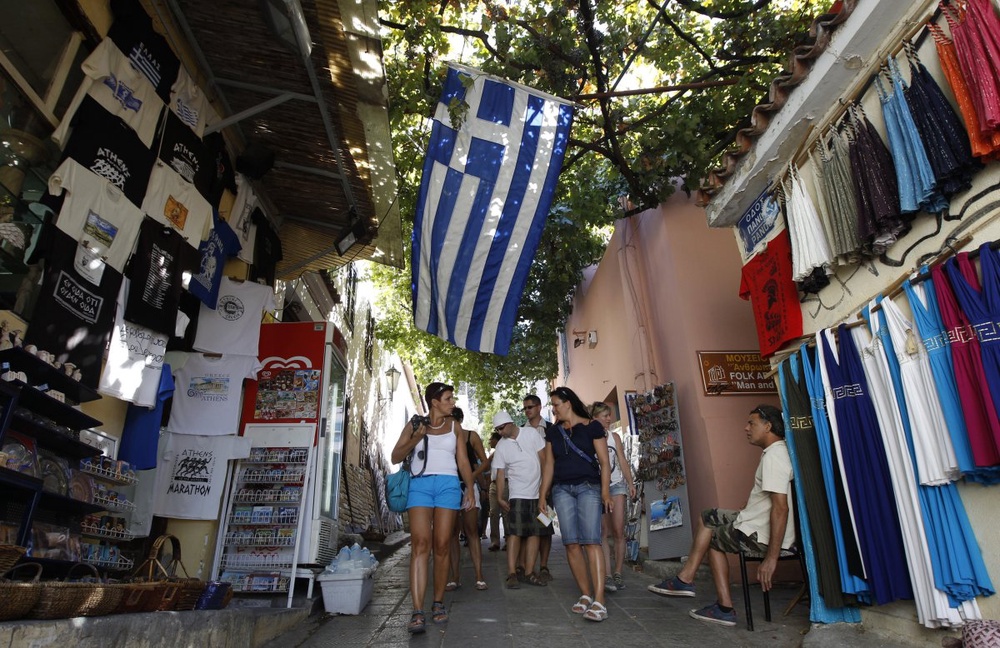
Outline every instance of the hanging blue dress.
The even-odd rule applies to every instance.
[[[810,592],[810,621],[816,623],[860,622],[860,610],[856,607],[844,607],[842,590],[837,572],[837,559],[829,510],[824,502],[816,502],[815,496],[807,503],[808,489],[800,486],[795,489],[796,509],[800,514],[798,519],[801,536],[800,541],[804,551]],[[792,433],[785,436],[792,463],[795,483],[801,485],[810,480],[818,482],[812,486],[812,490],[825,494],[811,414],[802,412],[810,408],[804,370],[799,364],[798,354],[793,354],[782,364],[779,379],[785,428]],[[811,450],[797,446],[796,438],[806,441],[806,445],[812,445]],[[792,415],[803,425],[792,425]],[[813,525],[812,520],[818,520],[819,524]]]
[[[960,470],[966,479],[986,484],[1000,483],[1000,467],[979,467],[975,465],[957,385],[949,339],[938,308],[936,292],[932,281],[923,280],[918,290],[908,278],[903,284],[919,334],[927,350],[938,395],[945,417]],[[919,273],[930,278],[929,268],[923,267]],[[922,289],[924,298],[919,294]]]
[[[838,330],[839,361],[827,341],[821,338],[823,355],[831,390],[841,448],[845,450],[842,456],[867,579],[875,603],[881,605],[900,599],[913,599],[913,594],[885,451],[858,350],[846,325],[841,324]]]
[[[974,600],[978,595],[993,595],[994,589],[984,563],[979,545],[972,530],[963,504],[954,483],[935,486],[925,486],[918,482],[917,488],[931,559],[931,564],[936,588],[947,594],[952,607],[959,607],[961,602]],[[900,367],[892,341],[888,334],[885,312],[881,310],[877,314],[880,320],[880,337],[884,346],[911,459],[916,466],[916,456],[912,434],[909,413],[906,407]],[[868,317],[867,309],[863,312]]]
[[[860,602],[870,603],[870,591],[864,579],[864,569],[860,551],[855,540],[854,525],[848,511],[846,494],[841,480],[835,448],[832,443],[830,425],[827,416],[824,387],[819,362],[814,364],[807,345],[803,344],[799,351],[809,392],[813,421],[819,449],[824,483],[832,526],[841,585],[843,593],[856,596]]]

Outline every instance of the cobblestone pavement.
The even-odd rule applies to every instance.
[[[404,547],[383,562],[377,574],[373,598],[362,614],[355,616],[317,615],[269,644],[267,648],[307,648],[379,646],[383,648],[438,646],[516,647],[541,645],[547,648],[698,646],[782,648],[799,646],[809,628],[807,602],[796,605],[787,617],[781,614],[798,588],[797,584],[776,588],[771,597],[774,622],[765,622],[759,588],[751,590],[756,632],[746,631],[740,587],[735,585],[733,593],[740,619],[736,628],[714,626],[688,618],[688,610],[714,601],[714,591],[708,579],[697,581],[698,597],[691,599],[669,599],[649,593],[645,588],[659,579],[627,569],[625,574],[626,590],[607,595],[609,618],[602,623],[589,622],[569,609],[578,597],[560,540],[556,536],[549,564],[555,580],[546,588],[523,584],[519,590],[504,589],[506,552],[486,552],[487,543],[483,541],[484,573],[490,589],[477,592],[467,550],[463,548],[462,588],[445,594],[451,621],[441,625],[432,624],[428,613],[427,633],[410,637],[405,628],[411,612],[408,584],[409,546]],[[430,610],[430,592],[424,609]]]

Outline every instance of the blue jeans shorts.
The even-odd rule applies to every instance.
[[[610,494],[612,497],[621,495],[622,496],[628,496],[628,488],[625,480],[623,480],[614,484],[610,485]]]
[[[601,544],[602,499],[600,485],[584,483],[575,485],[561,484],[554,485],[552,489],[553,502],[558,517],[563,544],[597,545]]]
[[[424,507],[460,510],[462,502],[462,492],[459,477],[452,475],[426,475],[418,477],[411,478],[407,503],[407,508]]]

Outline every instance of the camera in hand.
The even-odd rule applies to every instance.
[[[430,417],[424,416],[418,414],[414,414],[410,419],[410,423],[413,430],[418,429],[421,425],[430,426],[431,422]]]

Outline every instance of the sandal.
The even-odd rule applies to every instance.
[[[591,597],[583,594],[576,603],[572,606],[571,611],[577,614],[583,614],[588,611],[588,610],[595,600]]]
[[[506,579],[505,584],[507,589],[520,589],[520,584],[517,577],[515,573],[510,573]]]
[[[460,589],[461,585],[459,582],[451,581],[446,584],[445,591],[454,591]]]
[[[411,618],[407,626],[408,633],[417,634],[425,632],[425,615],[423,610],[416,610],[411,614]]]
[[[525,580],[529,584],[537,586],[545,586],[548,584],[537,574],[533,572],[528,574]]]
[[[432,602],[432,619],[435,624],[441,624],[446,623],[449,619],[447,611],[443,602],[439,601]]]
[[[475,588],[476,590],[483,591],[488,589],[488,584],[484,581],[478,580],[480,581],[476,581]]]
[[[602,604],[595,601],[584,613],[584,618],[591,621],[600,622],[608,618],[607,608]]]
[[[543,580],[547,583],[553,580],[552,574],[547,566],[542,566],[539,571],[539,578]]]

